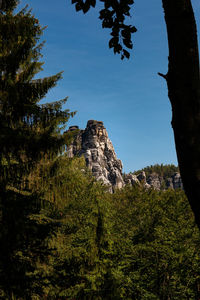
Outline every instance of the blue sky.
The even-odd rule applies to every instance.
[[[139,29],[133,38],[133,51],[131,51],[131,59],[123,61],[108,48],[109,30],[101,29],[101,23],[98,17],[98,9],[94,9],[84,16],[82,12],[77,13],[69,0],[22,0],[20,6],[27,4],[33,9],[33,14],[38,18],[41,25],[48,26],[42,38],[46,41],[43,51],[44,70],[39,77],[49,76],[64,70],[63,78],[58,84],[56,88],[52,89],[44,101],[54,101],[69,96],[68,102],[64,108],[68,108],[72,111],[76,110],[77,114],[67,125],[77,125],[81,128],[85,128],[87,121],[93,119],[103,121],[116,152],[118,158],[122,160],[125,172],[133,171],[155,163],[172,164],[177,164],[173,134],[171,126],[171,109],[167,94],[167,87],[164,79],[157,75],[158,72],[167,73],[168,49],[166,31],[161,0],[136,0],[133,7],[132,18],[128,21]],[[193,2],[199,29],[200,11],[199,0],[194,0]]]

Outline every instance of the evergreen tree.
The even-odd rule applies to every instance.
[[[78,158],[72,159],[62,156],[56,160],[57,175],[52,178],[51,185],[56,201],[55,205],[50,212],[48,216],[54,220],[58,225],[52,237],[49,241],[49,246],[53,251],[48,265],[51,270],[48,280],[49,283],[48,290],[46,288],[47,297],[54,299],[104,299],[103,295],[109,292],[105,290],[107,270],[110,263],[108,257],[112,250],[109,230],[110,226],[108,219],[110,208],[103,187],[95,181],[91,174],[86,168],[84,158]],[[46,191],[47,196],[52,194]]]
[[[42,193],[29,184],[29,175],[43,157],[52,158],[65,150],[66,136],[61,133],[61,128],[73,114],[67,110],[63,111],[62,106],[67,99],[51,103],[40,105],[40,101],[61,77],[61,73],[41,79],[35,79],[35,75],[42,69],[42,64],[39,60],[41,56],[40,52],[43,44],[38,42],[43,31],[37,19],[26,8],[15,14],[14,10],[19,1],[2,1],[0,9],[0,146],[0,221],[1,225],[0,240],[1,247],[0,254],[0,298],[9,299],[14,295],[31,299],[28,295],[31,290],[31,278],[26,279],[26,273],[34,271],[37,260],[46,252],[44,241],[50,230],[48,226],[31,218],[32,214],[40,213],[42,205]]]
[[[35,270],[29,272],[28,276],[32,279],[32,297],[43,297],[49,299],[112,299],[121,299],[118,295],[118,276],[121,274],[118,271],[118,265],[112,262],[113,255],[115,246],[112,237],[112,225],[110,221],[112,212],[110,202],[103,186],[95,180],[91,173],[86,167],[84,158],[69,158],[65,155],[62,155],[49,162],[42,161],[30,176],[35,183],[32,181],[33,186],[37,183],[38,188],[43,191],[43,198],[49,202],[49,206],[45,206],[40,213],[40,214],[33,216],[49,224],[53,229],[53,234],[46,239],[47,246],[48,251],[47,255],[48,259],[38,262]],[[44,174],[51,174],[48,178]]]
[[[173,176],[175,174],[173,173],[179,172],[179,167],[172,164],[166,165],[160,164],[162,165],[156,164],[155,165],[151,165],[144,168],[140,170],[135,171],[132,173],[137,175],[143,171],[144,171],[147,177],[153,173],[155,173],[164,178],[165,179],[166,179]]]
[[[128,187],[123,190],[119,191],[111,197],[114,205],[113,223],[112,233],[116,251],[113,257],[113,262],[121,271],[121,276],[118,277],[119,293],[122,299],[135,299],[139,300],[148,299],[164,299],[199,299],[200,294],[199,289],[199,263],[200,259],[199,255],[200,235],[187,199],[183,191],[175,191],[171,190],[165,191],[145,190],[139,187]]]

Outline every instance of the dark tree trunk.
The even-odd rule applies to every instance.
[[[168,87],[169,97],[172,107],[172,125],[174,132],[175,142],[179,166],[184,188],[195,216],[196,222],[200,229],[200,85],[199,62],[198,46],[196,25],[192,6],[190,0],[162,0],[167,28],[169,51],[169,68],[166,77]]]

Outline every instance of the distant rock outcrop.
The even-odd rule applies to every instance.
[[[160,190],[162,185],[162,180],[163,182],[162,177],[161,179],[157,173],[153,173],[149,175],[147,181],[148,184],[158,190]]]
[[[130,174],[125,174],[124,177],[124,181],[126,185],[132,185],[132,186],[136,184],[140,184],[140,182],[136,175],[129,173]]]
[[[125,184],[131,184],[132,186],[136,184],[142,185],[146,188],[152,188],[156,190],[165,190],[170,188],[173,189],[183,189],[183,186],[181,178],[180,173],[177,172],[173,174],[170,178],[166,178],[154,172],[150,174],[147,177],[144,171],[143,171],[137,175],[131,174],[132,173],[126,174],[125,173],[124,177]]]
[[[75,137],[73,142],[68,148],[68,156],[70,157],[83,155],[86,161],[86,165],[90,168],[93,174],[97,179],[97,180],[101,180],[104,184],[108,185],[111,192],[117,188],[122,188],[124,185],[124,181],[122,175],[122,165],[121,161],[117,159],[112,143],[108,137],[108,134],[103,124],[103,122],[94,120],[90,120],[87,122],[87,126],[85,130],[80,130]],[[69,131],[77,130],[79,128],[76,126],[70,126]]]
[[[78,126],[70,126],[68,132],[78,131],[67,151],[68,157],[80,156],[84,156],[87,165],[97,180],[100,180],[109,187],[109,191],[112,192],[116,189],[120,189],[126,185],[134,185],[136,184],[144,186],[146,188],[153,188],[157,190],[164,190],[169,188],[174,189],[183,188],[183,186],[179,172],[171,172],[169,177],[159,174],[149,167],[142,171],[137,175],[131,173],[122,175],[122,164],[121,160],[117,159],[112,143],[108,137],[108,134],[104,126],[102,121],[88,120],[85,130],[79,130]],[[146,169],[149,171],[145,174]]]
[[[179,189],[179,188],[183,189],[183,184],[181,178],[180,173],[176,172],[172,177],[172,182],[174,190],[175,189]]]

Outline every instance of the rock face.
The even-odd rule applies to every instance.
[[[125,174],[124,179],[125,185],[130,185],[134,186],[136,184],[140,184],[140,182],[136,175],[129,173],[130,174]]]
[[[180,188],[183,189],[183,184],[181,178],[180,173],[176,172],[172,177],[173,188],[176,189]]]
[[[133,185],[138,184],[143,186],[148,189],[148,188],[152,188],[156,190],[165,190],[170,188],[173,189],[183,189],[183,186],[180,174],[177,172],[172,175],[172,177],[166,179],[154,172],[147,176],[146,175],[144,171],[143,171],[137,175],[131,174],[132,173],[126,174],[124,176],[124,180],[125,184]]]
[[[161,179],[157,173],[153,173],[149,175],[147,179],[147,183],[151,186],[155,188],[154,189],[160,190],[162,185],[162,180],[163,182],[162,177]]]
[[[136,184],[144,186],[146,189],[151,188],[158,190],[169,189],[167,188],[176,189],[180,188],[183,189],[183,186],[179,172],[174,173],[170,178],[166,178],[159,176],[156,172],[152,172],[147,176],[143,170],[138,176],[131,173],[122,175],[122,163],[116,156],[112,143],[108,137],[108,134],[104,126],[102,121],[88,120],[85,130],[79,130],[78,126],[70,126],[68,132],[78,131],[72,143],[68,148],[67,153],[69,157],[78,156],[84,156],[87,166],[91,169],[92,173],[96,178],[98,180],[100,180],[109,187],[109,191],[112,192],[116,189],[120,189],[126,185],[130,185],[134,186]]]
[[[108,134],[103,124],[104,123],[100,121],[90,120],[87,122],[87,126],[85,130],[80,130],[73,142],[68,148],[67,152],[69,157],[78,156],[84,156],[86,161],[86,165],[90,168],[93,174],[97,179],[97,180],[101,180],[104,184],[108,185],[111,192],[117,188],[122,188],[124,185],[124,181],[122,177],[122,165],[121,161],[117,159],[113,146],[109,138],[108,139]],[[69,131],[77,130],[79,128],[76,126],[70,126]]]

